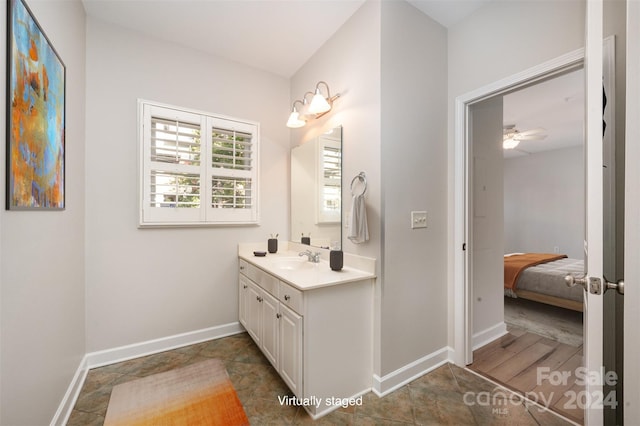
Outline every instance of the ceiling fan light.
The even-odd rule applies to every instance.
[[[503,149],[512,149],[516,148],[519,144],[520,141],[512,138],[508,138],[503,141]]]

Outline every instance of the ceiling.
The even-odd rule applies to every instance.
[[[582,145],[584,140],[583,135],[585,110],[584,81],[584,69],[580,69],[514,92],[503,96],[503,125],[515,125],[518,130],[522,132],[533,129],[542,128],[547,136],[541,140],[522,141],[515,150],[504,150],[505,158],[527,155],[533,153]]]
[[[82,0],[87,14],[94,18],[241,63],[289,78],[349,19],[366,0]],[[408,0],[413,5],[445,26],[449,26],[471,13],[488,0]]]
[[[161,39],[234,61],[288,78],[295,74],[308,60],[362,5],[366,0],[82,0],[87,14],[91,17]],[[581,93],[582,76],[569,75],[504,96],[504,124],[515,124],[520,131],[543,127],[549,136],[542,141],[522,142],[517,151],[506,152],[506,156],[525,155],[530,152],[567,146],[582,140],[582,126],[568,125],[582,119],[584,97]],[[492,0],[406,0],[411,4],[446,27],[450,27]]]
[[[333,35],[364,2],[364,0],[82,0],[88,16],[159,38],[289,78]]]

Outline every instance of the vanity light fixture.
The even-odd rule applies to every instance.
[[[314,92],[307,91],[303,96],[301,101],[303,105],[300,111],[300,116],[304,119],[311,118],[315,118],[316,114],[312,114],[309,110],[310,102],[308,99],[308,94],[312,97],[314,96]]]
[[[338,94],[331,96],[329,87],[327,83],[323,81],[321,81],[316,84],[315,92],[306,92],[303,97],[303,100],[298,100],[294,101],[289,119],[287,122],[287,127],[294,128],[298,128],[304,126],[306,123],[305,118],[319,118],[321,117],[331,110],[334,100],[341,96]],[[320,88],[321,84],[325,86],[327,96],[325,97]],[[295,106],[296,102],[302,104],[301,111],[299,113]],[[307,100],[307,95],[313,95],[310,104]]]
[[[295,106],[296,103],[299,103],[304,106],[302,102],[298,100],[295,100],[292,106],[292,111],[287,122],[287,127],[292,128],[298,128],[303,127],[306,123],[307,122],[301,119],[300,120],[300,115]]]
[[[316,86],[315,93],[309,106],[309,112],[313,114],[319,114],[327,112],[331,109],[331,106],[327,100],[331,98],[330,94],[329,87],[325,81],[319,81]],[[325,85],[327,89],[327,99],[323,96],[320,90],[320,85],[321,83]]]

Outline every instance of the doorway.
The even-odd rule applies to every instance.
[[[584,275],[584,211],[566,208],[584,205],[584,71],[578,67],[516,89],[497,94],[472,105],[469,110],[469,155],[471,167],[470,204],[470,261],[473,360],[470,369],[578,423],[583,423],[583,411],[563,395],[570,388],[577,394],[585,393],[574,372],[582,366],[583,290],[565,286],[565,275]],[[550,372],[563,375],[561,380],[549,380]],[[512,281],[508,280],[510,268],[517,268]]]
[[[453,252],[453,299],[465,303],[455,303],[453,307],[454,334],[453,339],[454,348],[453,359],[460,366],[470,365],[473,360],[473,313],[474,297],[470,284],[474,275],[470,253],[474,248],[472,232],[473,228],[473,219],[470,214],[470,207],[473,200],[473,191],[477,189],[477,182],[472,182],[470,174],[474,167],[483,169],[482,161],[473,158],[469,151],[470,113],[471,106],[496,96],[505,94],[567,73],[583,67],[584,59],[584,50],[580,49],[476,90],[455,99],[455,154],[454,203],[455,209],[453,241],[461,249]],[[500,232],[499,243],[496,247],[487,247],[495,252],[489,256],[493,261],[491,269],[496,282],[501,283],[502,271],[501,259],[503,255],[503,218],[500,218],[500,226],[494,228],[495,232]],[[503,304],[498,304],[496,310],[501,322],[485,336],[487,342],[498,339],[506,333],[506,326],[503,321]],[[501,284],[493,290],[491,300],[502,299],[503,289]],[[497,134],[493,137],[502,140],[502,115],[500,112]],[[487,179],[496,174],[490,164],[485,164],[484,169],[488,171]],[[501,207],[496,214],[505,215]],[[591,157],[592,162],[596,157]]]
[[[473,362],[472,330],[473,324],[472,263],[470,253],[473,249],[472,222],[470,214],[473,201],[470,176],[473,160],[468,151],[469,147],[470,106],[499,94],[503,94],[568,71],[586,66],[586,88],[599,88],[609,79],[603,73],[602,61],[584,61],[584,50],[580,49],[458,97],[455,101],[455,163],[453,204],[455,209],[453,241],[461,250],[453,251],[453,300],[460,301],[453,306],[453,361],[462,367]],[[584,376],[584,401],[575,401],[579,409],[584,409],[586,424],[599,424],[602,420],[602,405],[617,405],[616,392],[603,393],[602,379],[603,351],[603,313],[602,294],[604,290],[602,278],[603,242],[603,166],[607,167],[603,159],[603,90],[592,90],[586,92],[586,117],[585,134],[586,206],[575,206],[586,211],[585,263],[587,275],[583,278],[570,277],[570,283],[584,287],[586,308],[584,318],[584,369],[571,372]],[[612,43],[609,37],[604,44],[596,31],[588,32],[586,52],[591,57],[613,58]],[[597,7],[587,13],[589,26],[597,27],[599,17]],[[620,287],[615,284],[606,282],[606,288]],[[604,396],[597,402],[592,401],[599,395]],[[598,380],[590,380],[594,375],[602,378]],[[581,396],[574,391],[573,396]]]

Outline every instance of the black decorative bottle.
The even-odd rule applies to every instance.
[[[330,250],[330,266],[331,270],[338,271],[340,271],[343,267],[343,251],[336,247],[335,249]]]

